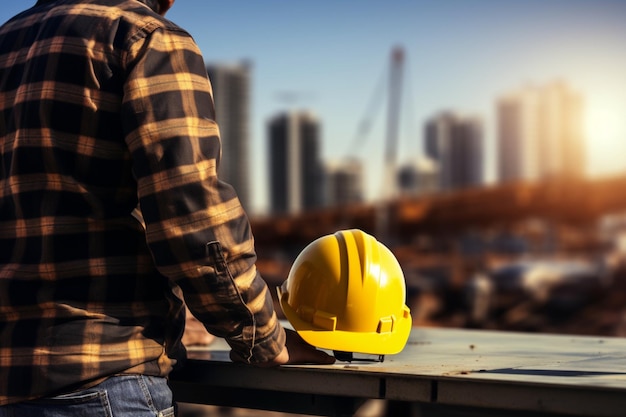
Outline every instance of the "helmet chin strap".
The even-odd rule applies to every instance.
[[[333,354],[337,360],[345,362],[380,362],[380,363],[384,362],[384,355],[372,355],[360,354],[359,353],[357,357],[353,352],[348,352],[333,350]]]

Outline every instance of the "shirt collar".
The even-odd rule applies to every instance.
[[[144,4],[154,11],[157,11],[158,7],[158,0],[134,0]],[[49,3],[56,1],[57,0],[38,0],[36,4],[37,6]]]

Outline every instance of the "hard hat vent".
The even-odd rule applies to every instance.
[[[378,324],[377,331],[377,333],[391,333],[393,329],[394,322],[394,318],[393,316],[389,316],[387,317],[381,318]]]

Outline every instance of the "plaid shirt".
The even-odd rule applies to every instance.
[[[0,405],[88,385],[119,372],[166,375],[185,352],[179,341],[184,327],[183,296],[190,309],[212,334],[227,338],[235,360],[254,363],[273,359],[284,346],[284,333],[277,320],[267,286],[257,272],[253,238],[247,218],[232,188],[216,178],[221,149],[211,90],[201,53],[189,34],[155,13],[140,0],[42,0],[0,27]]]

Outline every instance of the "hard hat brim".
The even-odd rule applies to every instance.
[[[339,330],[329,330],[316,327],[311,323],[302,320],[294,309],[288,304],[286,295],[279,288],[278,292],[281,308],[286,317],[297,333],[308,343],[318,348],[356,353],[380,355],[397,354],[403,349],[407,342],[412,325],[411,316],[401,317],[395,322],[393,331],[384,333],[372,332],[359,332]]]

